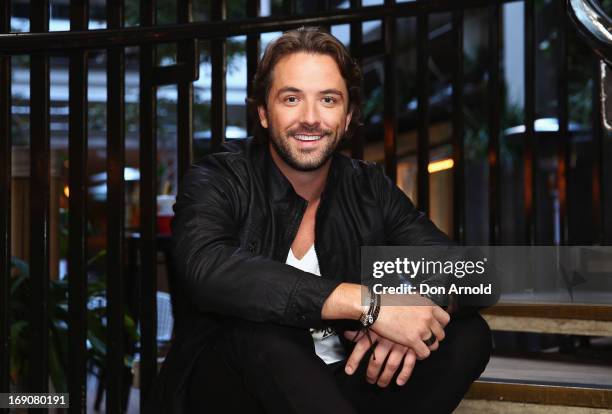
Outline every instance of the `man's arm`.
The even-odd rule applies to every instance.
[[[323,304],[321,315],[323,320],[336,320],[340,319],[349,320],[358,320],[362,314],[363,308],[361,301],[361,296],[365,287],[362,285],[351,283],[341,283],[330,295]]]
[[[430,352],[436,350],[444,337],[444,329],[451,317],[441,308],[427,299],[418,297],[425,303],[415,303],[415,306],[401,306],[397,305],[385,306],[386,298],[383,298],[383,304],[376,322],[372,327],[371,337],[378,342],[375,353],[380,353],[379,357],[368,362],[367,378],[370,383],[377,382],[380,387],[387,386],[398,369],[397,385],[404,385],[410,376],[416,359],[423,359],[429,356]],[[389,239],[394,240],[396,244],[451,244],[450,240],[441,232],[423,215],[417,211],[407,197],[385,177],[386,188],[379,189],[385,199],[382,203],[386,213],[387,232]],[[357,284],[342,283],[332,293],[322,306],[322,319],[359,319],[363,311],[362,296],[366,287]],[[348,375],[354,373],[361,360],[371,345],[362,335],[347,362],[345,369]],[[422,341],[435,334],[437,341],[429,347]]]
[[[423,359],[429,356],[431,350],[437,349],[437,344],[430,348],[422,341],[434,334],[439,342],[444,338],[444,328],[450,319],[449,315],[441,308],[425,298],[414,296],[414,306],[390,304],[394,298],[387,296],[382,296],[382,304],[378,318],[371,328],[377,334],[401,345],[409,347],[415,351],[418,358]],[[322,310],[322,318],[330,320],[335,319],[359,319],[364,308],[362,304],[362,294],[366,288],[359,284],[342,283],[334,290],[324,303]]]
[[[434,334],[439,342],[444,338],[444,328],[451,318],[444,310],[426,298],[416,297],[409,304],[406,298],[399,304],[385,306],[392,298],[383,298],[383,304],[378,319],[372,328],[377,334],[398,344],[409,347],[415,351],[419,359],[427,358],[431,350],[437,349],[437,343],[428,348],[423,341]],[[422,213],[417,210],[405,194],[381,172],[376,171],[373,182],[379,187],[375,190],[381,196],[380,203],[385,221],[385,231],[388,245],[453,245],[452,241],[442,232]],[[362,312],[361,299],[363,286],[342,283],[332,294],[325,303],[322,310],[322,318],[327,319],[358,319]]]
[[[240,247],[239,237],[239,212],[245,209],[239,205],[240,182],[231,179],[233,172],[213,157],[208,157],[205,163],[194,166],[183,179],[175,208],[175,216],[172,224],[176,276],[180,289],[199,310],[237,317],[258,322],[266,322],[305,327],[322,326],[321,309],[326,299],[340,282],[316,276],[293,267],[252,253]]]
[[[387,244],[398,246],[440,246],[437,251],[445,261],[452,260],[456,262],[470,260],[478,260],[482,254],[477,247],[468,250],[461,248],[444,233],[435,226],[424,213],[418,211],[407,196],[387,177],[381,174],[380,192],[382,196],[381,204],[386,226]],[[486,278],[493,286],[493,295],[487,296],[450,294],[429,295],[429,299],[442,306],[454,317],[461,317],[469,315],[485,307],[490,306],[498,300],[500,294],[495,266],[487,266]],[[458,279],[451,275],[442,273],[429,276],[424,282],[433,286],[445,286],[452,282],[460,282],[464,287],[483,282],[475,278],[468,278]]]

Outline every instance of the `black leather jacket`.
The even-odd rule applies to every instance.
[[[174,250],[175,280],[171,281],[176,322],[174,342],[157,384],[156,397],[160,397],[166,402],[175,401],[171,411],[181,411],[181,387],[188,375],[190,366],[226,317],[230,317],[302,327],[322,327],[321,308],[328,295],[343,281],[360,283],[360,245],[445,245],[453,243],[422,213],[417,211],[406,195],[374,164],[352,159],[338,153],[334,154],[329,174],[316,216],[315,245],[322,278],[284,264],[307,205],[272,161],[267,147],[252,140],[247,140],[226,146],[226,151],[208,156],[194,165],[182,180],[172,223]]]

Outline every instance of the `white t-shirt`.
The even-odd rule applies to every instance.
[[[323,329],[311,329],[311,334],[313,338],[316,353],[327,365],[345,359],[345,352],[338,336],[332,328],[328,327]],[[290,248],[286,262],[287,264],[306,272],[321,276],[317,255],[313,244],[305,255],[300,259],[296,258]]]

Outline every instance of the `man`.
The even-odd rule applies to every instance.
[[[329,34],[310,27],[287,32],[268,47],[258,67],[248,105],[259,122],[255,137],[197,162],[183,179],[177,201],[173,229],[176,275],[172,282],[176,319],[175,339],[154,390],[150,411],[170,412],[364,413],[381,412],[441,413],[452,411],[489,360],[491,341],[488,326],[476,313],[458,319],[425,297],[419,305],[385,306],[385,297],[374,296],[359,282],[360,245],[447,245],[451,243],[376,166],[342,156],[335,150],[343,139],[359,122],[360,71],[342,44]],[[362,305],[362,295],[370,294],[370,304]]]

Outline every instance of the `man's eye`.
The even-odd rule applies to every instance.
[[[291,103],[291,104],[295,103],[299,102],[298,101],[297,97],[293,96],[288,96],[290,97],[286,97],[285,100],[287,103]]]
[[[328,104],[332,104],[336,103],[336,99],[335,98],[330,96],[327,96],[323,98],[324,103]]]

